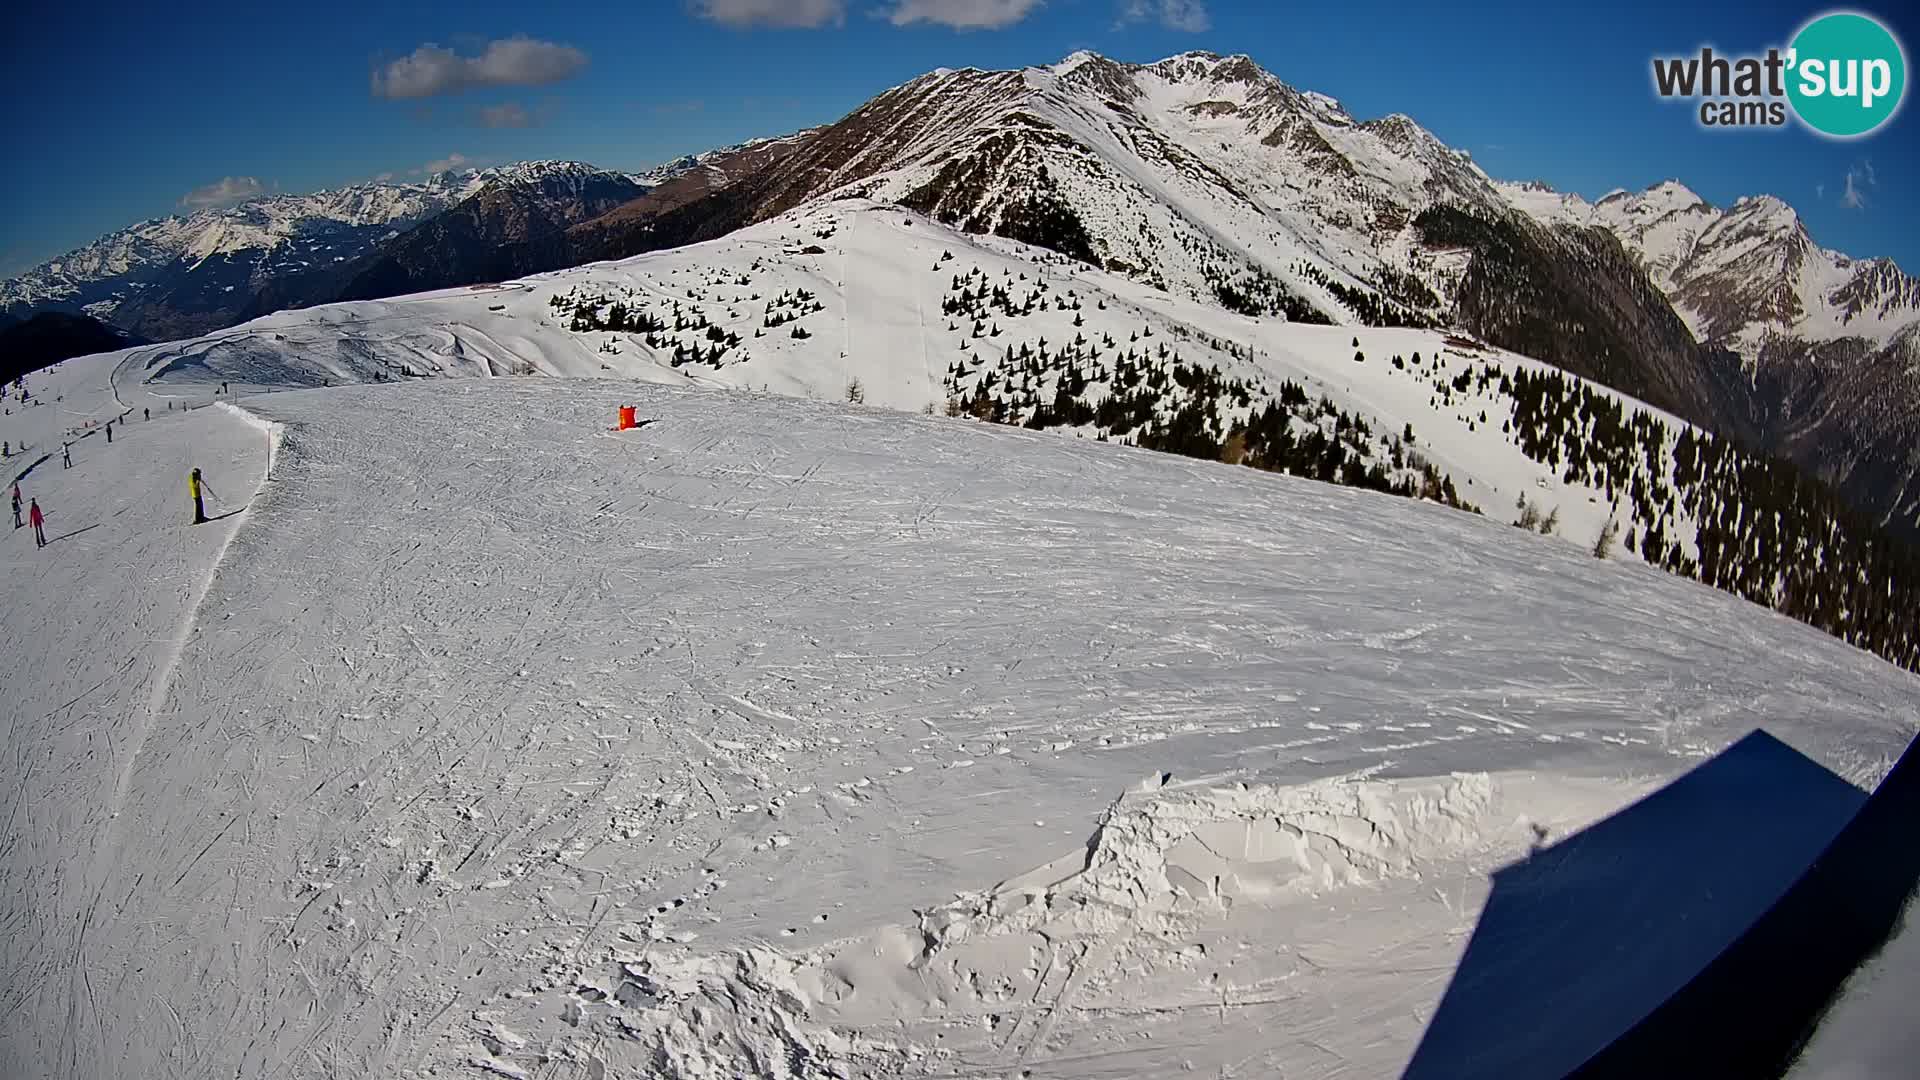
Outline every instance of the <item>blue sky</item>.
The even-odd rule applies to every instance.
[[[938,66],[1014,67],[1052,62],[1081,47],[1140,62],[1191,49],[1246,53],[1293,85],[1334,95],[1358,118],[1404,111],[1501,178],[1536,179],[1590,196],[1676,177],[1719,205],[1747,193],[1774,193],[1798,207],[1817,241],[1858,256],[1888,255],[1920,274],[1920,179],[1914,107],[1863,141],[1829,142],[1799,130],[1704,132],[1687,105],[1655,100],[1648,71],[1651,56],[1695,53],[1703,43],[1734,54],[1784,43],[1820,6],[1670,2],[1597,8],[1490,2],[1472,8],[1349,1],[1298,5],[1224,0],[690,0],[561,7],[482,0],[437,11],[345,0],[316,7],[204,0],[188,6],[15,2],[0,18],[0,77],[10,156],[0,175],[0,274],[11,274],[130,222],[252,189],[311,190],[456,160],[484,164],[538,157],[572,158],[635,169],[685,153],[834,120],[877,92]],[[1891,6],[1861,6],[1905,33]]]

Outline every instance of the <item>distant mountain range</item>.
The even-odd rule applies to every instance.
[[[149,220],[111,234],[0,285],[0,312],[21,315],[43,310],[80,311],[156,341],[189,336],[230,325],[275,307],[335,300],[385,248],[421,228],[443,237],[444,277],[484,272],[473,254],[500,239],[536,234],[619,207],[679,172],[673,167],[643,176],[612,172],[574,162],[536,161],[489,169],[442,172],[415,183],[373,182],[303,195],[271,195],[229,208]]]
[[[46,309],[87,314],[155,341],[194,336],[279,309],[467,283],[528,271],[513,254],[527,245],[548,251],[564,229],[615,210],[646,205],[649,193],[660,192],[655,201],[685,201],[729,180],[728,163],[765,160],[772,139],[671,161],[644,173],[624,173],[570,161],[533,161],[486,169],[449,170],[409,183],[371,182],[308,194],[263,196],[229,208],[149,220],[115,232],[0,284],[0,314],[19,318]]]
[[[252,200],[232,208],[150,220],[119,230],[0,285],[0,311],[21,314],[34,310],[80,311],[159,340],[229,325],[250,304],[252,290],[264,282],[358,257],[374,246],[465,198],[481,181],[479,173],[448,173],[410,184],[370,183],[305,195],[275,195]]]
[[[863,197],[903,205],[964,229],[1034,244],[1186,297],[1261,318],[1372,325],[1453,326],[1596,380],[1759,449],[1784,454],[1823,477],[1876,519],[1912,537],[1920,532],[1920,288],[1888,260],[1855,260],[1816,246],[1789,205],[1765,196],[1716,209],[1675,181],[1590,202],[1537,185],[1499,182],[1403,114],[1361,122],[1327,96],[1290,87],[1246,57],[1191,53],[1140,66],[1080,52],[1055,65],[1016,71],[939,70],[884,92],[833,125],[684,159],[642,176],[572,163],[544,163],[256,201],[234,209],[135,225],[0,287],[0,310],[80,309],[156,340],[202,332],[277,309],[485,282],[711,239],[815,200]]]

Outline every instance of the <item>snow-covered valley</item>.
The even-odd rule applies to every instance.
[[[1034,271],[958,241],[898,212],[844,212],[808,223],[832,236],[747,235],[717,248],[745,266],[817,242],[746,287],[720,284],[742,268],[695,249],[513,285],[271,317],[204,342],[74,360],[31,378],[37,404],[0,418],[50,522],[48,549],[13,531],[2,592],[7,812],[2,1073],[9,1076],[855,1076],[1386,1075],[1406,1066],[1453,975],[1498,870],[1643,796],[1759,727],[1851,783],[1870,786],[1916,731],[1914,677],[1805,626],[1657,570],[1433,504],[1045,432],[914,413],[946,398],[944,374],[984,340],[858,314],[915,311],[937,326],[955,274]],[[1149,298],[1061,274],[1082,304],[1033,327],[1055,341],[1147,323],[1194,356],[1309,381],[1350,407],[1424,407],[1431,384],[1382,373],[1390,354],[1446,348],[1432,332],[1271,327]],[[678,367],[624,335],[541,325],[569,289],[616,289],[740,312],[743,361]],[[1715,845],[1758,904],[1830,837],[1850,799],[1830,794],[1820,815],[1785,798],[1745,808],[1756,828]],[[1421,440],[1477,490],[1533,481],[1488,428],[1434,406]],[[754,303],[803,288],[822,308],[756,340]],[[218,496],[213,524],[190,528],[183,473],[197,464]],[[1673,951],[1711,946],[1697,929],[1667,923]],[[872,405],[812,401],[858,379]],[[222,378],[244,393],[232,407],[204,407]],[[916,240],[854,247],[882,227]],[[626,403],[645,423],[608,431]],[[58,443],[83,431],[64,470]]]

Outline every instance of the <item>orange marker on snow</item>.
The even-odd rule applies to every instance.
[[[636,427],[636,406],[621,406],[619,409],[617,430],[628,430]]]

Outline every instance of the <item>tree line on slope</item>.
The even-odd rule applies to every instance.
[[[1512,399],[1512,438],[1529,457],[1562,473],[1564,479],[1603,489],[1630,510],[1621,543],[1652,564],[1734,594],[1818,628],[1907,669],[1920,671],[1920,555],[1848,506],[1829,489],[1785,461],[1753,453],[1686,425],[1679,430],[1643,408],[1628,412],[1621,401],[1561,372],[1500,373],[1502,391]],[[1691,539],[1681,526],[1682,517],[1693,525]]]
[[[761,303],[761,325],[753,331],[756,338],[764,337],[767,330],[790,326],[787,336],[801,340],[812,336],[800,323],[806,316],[826,310],[813,291],[803,288],[791,289],[763,302],[760,292],[715,298],[708,289],[688,288],[685,299],[649,300],[628,287],[617,296],[576,287],[549,297],[548,305],[570,331],[580,334],[628,334],[649,350],[661,354],[672,367],[700,364],[719,368],[748,359],[735,351],[744,343],[740,333],[713,322],[700,302],[711,302],[727,309],[728,318],[739,319],[743,306]],[[751,285],[749,276],[711,280],[708,286],[731,286],[743,291]],[[598,346],[601,352],[618,353],[615,339],[606,339]]]
[[[1439,205],[1423,211],[1414,222],[1428,248],[1466,248],[1474,255],[1456,293],[1456,321],[1486,340],[1648,402],[1714,433],[1679,431],[1652,415],[1614,417],[1603,396],[1561,375],[1516,379],[1516,426],[1533,460],[1601,480],[1627,495],[1634,513],[1622,541],[1650,562],[1790,615],[1914,671],[1920,663],[1920,555],[1794,464],[1754,451],[1764,440],[1750,415],[1752,394],[1735,355],[1700,344],[1612,234],[1599,229],[1545,229],[1467,208]],[[1655,439],[1666,442],[1674,459],[1672,480],[1650,468],[1638,477],[1626,477],[1621,464],[1629,446],[1638,445],[1643,464]],[[1698,533],[1690,545],[1676,523],[1685,514]]]
[[[1188,360],[1177,347],[1157,338],[1150,322],[1127,333],[1124,343],[1105,330],[1090,339],[1083,328],[1082,301],[1073,289],[1063,295],[1042,280],[1028,284],[1024,272],[997,282],[979,268],[953,275],[942,306],[963,356],[946,371],[947,414],[1036,429],[1067,428],[1090,431],[1095,438],[1433,501],[1477,512],[1447,477],[1414,448],[1414,431],[1376,433],[1365,418],[1339,408],[1328,397],[1311,398],[1302,385],[1288,380],[1275,387],[1223,374],[1215,363]],[[1049,309],[1074,312],[1072,339],[1052,343],[1045,337],[1002,344],[1003,323]],[[1243,355],[1233,343],[1209,338],[1205,343],[1217,352]]]

